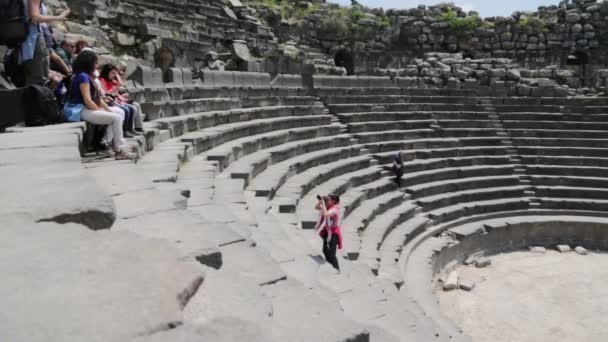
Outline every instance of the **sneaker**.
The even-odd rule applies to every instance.
[[[123,134],[124,138],[133,138],[134,136],[131,132],[127,131],[124,131]]]
[[[132,130],[134,131],[130,131],[128,132],[135,136],[142,136],[143,134],[143,132],[140,132],[136,130]]]

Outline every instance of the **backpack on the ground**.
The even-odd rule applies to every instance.
[[[47,87],[36,85],[31,85],[25,89],[22,100],[25,113],[25,120],[26,126],[42,126],[51,124],[55,124],[63,122],[63,113],[52,91]]]
[[[27,38],[29,29],[26,0],[0,0],[0,45],[5,45],[11,47],[17,47]]]

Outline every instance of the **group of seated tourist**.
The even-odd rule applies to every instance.
[[[72,75],[68,83],[64,109],[67,121],[75,121],[82,120],[97,125],[107,125],[102,142],[107,153],[114,156],[118,159],[135,158],[134,154],[126,143],[124,138],[142,134],[143,117],[139,105],[130,99],[128,94],[122,86],[121,69],[113,64],[105,64],[99,72],[98,56],[91,48],[85,48],[75,59],[72,66]]]
[[[27,0],[27,8],[30,19],[29,34],[20,46],[12,50],[10,58],[5,58],[5,64],[17,71],[8,75],[17,86],[39,85],[49,87],[54,93],[59,103],[63,105],[64,117],[67,121],[85,121],[91,124],[106,126],[100,143],[103,147],[104,152],[119,159],[135,158],[135,154],[124,139],[143,134],[143,115],[139,104],[133,101],[124,86],[123,80],[126,70],[126,64],[105,64],[100,67],[98,56],[85,40],[74,41],[64,37],[58,45],[49,24],[64,21],[71,12],[68,8],[58,15],[50,15],[42,0]]]

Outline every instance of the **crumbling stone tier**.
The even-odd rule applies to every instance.
[[[608,173],[608,96],[581,96],[575,89],[552,83],[464,82],[447,85],[427,83],[423,77],[292,75],[205,70],[198,79],[186,68],[156,69],[139,66],[128,86],[148,116],[143,137],[129,139],[140,155],[138,162],[97,159],[85,150],[91,129],[84,122],[32,128],[13,126],[0,135],[1,174],[0,247],[0,305],[11,310],[0,318],[1,336],[9,341],[266,341],[473,341],[442,314],[433,293],[436,276],[463,263],[491,268],[489,254],[538,247],[572,246],[582,252],[607,249]],[[317,194],[339,193],[343,210],[344,250],[339,252],[341,274],[322,260],[320,239],[313,230],[317,217],[313,210]],[[477,73],[473,60],[453,58],[451,62],[429,55],[420,66],[429,70],[459,63]],[[394,154],[403,152],[405,174],[398,188],[389,170]],[[456,288],[475,292],[474,284],[456,281]],[[464,69],[450,68],[448,80]],[[521,71],[521,79],[534,77]],[[490,70],[489,78],[502,76]]]

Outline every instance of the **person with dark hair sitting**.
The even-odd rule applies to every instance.
[[[59,46],[54,51],[56,55],[63,63],[63,64],[59,62],[51,57],[51,69],[62,73],[65,75],[71,74],[71,68],[73,61],[73,55],[75,48],[75,46],[73,42],[69,40],[63,40]]]
[[[115,155],[117,159],[132,159],[136,157],[130,150],[123,137],[123,118],[120,114],[112,112],[108,106],[102,101],[100,92],[97,88],[94,81],[96,68],[98,63],[98,57],[93,51],[85,50],[80,53],[74,62],[73,67],[74,74],[70,83],[66,107],[73,105],[80,106],[79,115],[80,119],[96,125],[108,125],[104,138],[102,142],[106,145],[108,152]]]
[[[135,117],[137,112],[137,108],[129,103],[125,98],[118,93],[118,88],[114,82],[119,72],[117,67],[113,64],[109,63],[102,66],[99,77],[105,96],[111,99],[110,107],[116,106],[124,111],[125,117],[123,128],[126,138],[130,135],[139,135],[140,133],[134,130]]]
[[[337,249],[343,249],[343,241],[340,226],[340,210],[339,203],[341,198],[337,195],[333,194],[325,197],[317,196],[318,202],[314,209],[320,211],[320,217],[315,228],[323,240],[323,246],[322,250],[327,262],[331,264],[336,270],[340,271],[337,255]]]

